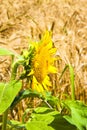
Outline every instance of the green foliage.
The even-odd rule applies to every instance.
[[[58,104],[59,100],[57,97],[53,96],[52,95],[50,92],[46,92],[45,95],[45,100],[49,102],[52,107],[54,107]]]
[[[52,127],[48,126],[46,122],[40,121],[33,121],[31,122],[26,124],[26,126],[27,130],[54,130]]]
[[[75,129],[77,128],[67,122],[59,113],[58,111],[52,110],[50,108],[44,107],[39,107],[35,109],[31,115],[31,119],[29,119],[29,120],[26,124],[26,126],[27,130],[46,130],[44,129],[49,130],[59,130],[57,129],[64,130],[71,130],[69,129],[73,130],[77,130]]]
[[[58,102],[58,98],[57,98],[53,96],[51,96],[53,95],[49,92],[44,93],[44,95],[36,91],[34,91],[31,89],[25,89],[27,90],[23,90],[19,92],[19,93],[15,98],[10,107],[11,107],[12,110],[15,106],[17,104],[23,99],[29,97],[27,98],[34,97],[32,98],[36,97],[40,98],[46,103],[44,104],[49,103],[52,107],[56,107],[56,106]]]
[[[14,53],[4,48],[0,48],[0,56],[1,56],[12,55],[10,56],[14,55]]]
[[[21,100],[25,98],[34,97],[43,98],[43,95],[42,94],[37,92],[38,91],[33,91],[30,89],[25,89],[27,90],[23,90],[19,92],[19,93],[15,98],[10,107],[12,110],[14,108],[16,104],[18,104]]]
[[[12,81],[8,83],[0,83],[0,114],[2,114],[9,106],[10,108],[10,106],[18,92],[20,91],[22,85],[21,82],[15,80],[13,81]]]
[[[16,129],[21,130],[23,129],[21,128],[25,128],[25,124],[24,124],[20,122],[15,120],[10,120],[9,122],[8,120],[8,124],[11,129],[12,130],[18,130]]]
[[[86,130],[87,128],[87,106],[82,103],[83,102],[77,101],[65,101],[65,105],[69,108],[70,112],[70,115],[67,115],[63,117],[69,122],[74,125],[80,130]]]

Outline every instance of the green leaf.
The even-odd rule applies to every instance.
[[[69,109],[70,111],[70,115],[67,115],[63,117],[69,122],[74,125],[80,130],[86,130],[87,128],[87,106],[82,103],[83,102],[77,101],[66,101],[65,104]]]
[[[53,128],[55,129],[53,130],[77,130],[77,128],[73,125],[69,123],[69,122],[65,120],[61,114],[58,114],[54,116],[54,121],[51,121],[53,122],[49,125]]]
[[[14,53],[10,51],[5,48],[0,48],[0,56],[12,55],[16,55]]]
[[[11,109],[15,107],[14,106],[18,103],[23,99],[29,97],[27,98],[32,97],[37,97],[42,99],[46,101],[50,104],[51,104],[52,107],[56,105],[57,105],[58,101],[58,98],[55,97],[50,94],[52,93],[47,92],[46,91],[45,96],[40,93],[36,91],[31,90],[33,89],[27,89],[29,90],[24,90],[20,91],[16,98],[14,100],[12,104],[11,105]]]
[[[20,55],[15,52],[15,53],[5,48],[1,48],[0,46],[0,56],[8,56],[6,55],[11,56],[16,56],[18,58],[23,60],[23,56]]]
[[[37,97],[42,99],[46,101],[53,106],[57,105],[58,101],[58,98],[54,96],[52,96],[50,92],[47,92],[43,95],[40,93],[36,91],[31,90],[33,89],[27,89],[29,90],[24,90],[20,91],[18,96],[17,96],[13,102],[11,107],[13,107],[19,102],[23,99],[29,97]],[[44,95],[45,95],[45,96],[44,97]]]
[[[25,128],[25,124],[22,124],[21,122],[14,120],[8,120],[8,124],[12,127],[10,128],[15,128],[15,130],[19,129],[22,130],[20,129]]]
[[[19,92],[19,93],[15,98],[11,105],[11,109],[15,107],[14,106],[18,103],[23,99],[29,97],[27,98],[31,97],[35,97],[42,98],[42,97],[41,93],[36,92],[38,91],[33,91],[30,89],[31,90],[27,89],[29,90],[23,90]]]
[[[26,126],[27,130],[55,130],[50,126],[49,125],[54,119],[55,118],[51,115],[55,115],[55,111],[53,111],[50,109],[46,107],[39,107],[35,109],[31,115],[32,120],[27,122]]]
[[[18,92],[20,91],[22,84],[21,82],[15,80],[13,81],[12,81],[8,83],[4,84],[5,83],[0,83],[0,114],[1,114],[10,106]]]
[[[66,121],[59,113],[59,112],[46,107],[39,107],[35,109],[31,115],[31,119],[29,119],[29,120],[26,124],[26,129],[29,130],[59,130],[57,129],[62,130],[76,130],[76,127],[75,127]]]
[[[52,128],[53,127],[47,126],[47,124],[42,121],[36,122],[38,121],[31,121],[33,122],[28,122],[26,125],[26,129],[29,130],[55,130]]]
[[[46,113],[50,114],[50,112],[53,112],[50,108],[46,107],[38,107],[34,109],[33,113],[36,114],[42,114],[40,113],[44,114]]]

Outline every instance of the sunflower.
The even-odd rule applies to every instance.
[[[46,31],[40,42],[36,43],[33,44],[35,50],[34,55],[32,62],[32,83],[31,85],[33,90],[38,90],[36,91],[43,92],[44,90],[48,91],[48,87],[51,86],[52,86],[50,79],[50,77],[48,75],[51,73],[56,73],[57,71],[57,70],[54,65],[55,58],[54,55],[56,51],[56,48],[53,47],[53,45],[50,32]]]

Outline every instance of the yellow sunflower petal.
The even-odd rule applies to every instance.
[[[44,82],[43,85],[43,86],[46,91],[48,91],[48,88]]]
[[[43,82],[45,84],[48,86],[52,86],[50,79],[48,76],[46,76]]]
[[[38,90],[36,91],[40,92],[43,92],[44,91],[43,87],[39,82],[38,86]]]
[[[34,76],[33,75],[32,85],[32,89],[38,91],[39,92],[43,92],[44,90],[41,84],[39,83],[38,82]]]
[[[48,42],[48,43],[46,47],[49,49],[51,49],[53,45],[52,41]]]
[[[35,77],[33,75],[32,84],[32,89],[35,90],[37,83],[37,81]]]
[[[50,55],[51,54],[55,54],[57,50],[56,48],[53,48],[49,50]]]
[[[57,73],[57,68],[54,66],[49,66],[49,72],[52,73]]]

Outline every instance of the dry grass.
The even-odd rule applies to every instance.
[[[34,40],[38,40],[40,36],[46,29],[54,31],[53,32],[53,39],[54,45],[58,48],[57,55],[62,59],[56,62],[56,66],[58,67],[58,74],[53,76],[53,81],[54,91],[55,95],[62,95],[63,97],[63,93],[70,94],[70,86],[69,73],[67,70],[63,78],[60,82],[59,77],[62,71],[66,64],[71,64],[74,68],[75,75],[75,79],[76,95],[77,99],[83,100],[87,103],[87,0],[31,0],[19,0],[1,0],[0,3],[0,46],[2,46],[18,53],[21,53],[23,49],[27,48],[28,44],[27,38],[29,37],[29,38]],[[9,80],[8,75],[10,75],[10,63],[9,59],[5,57],[3,59],[1,56],[0,61],[0,80],[8,81]]]

